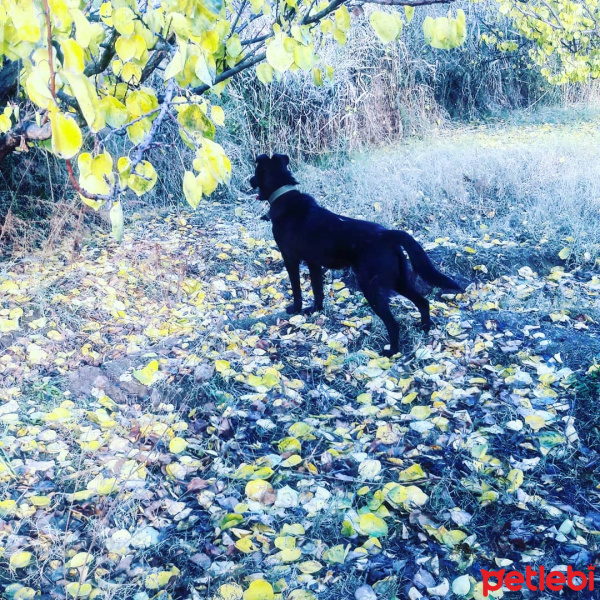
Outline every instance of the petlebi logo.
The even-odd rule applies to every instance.
[[[569,564],[566,574],[562,571],[554,570],[547,571],[543,565],[537,571],[527,566],[524,574],[516,570],[508,571],[504,569],[492,571],[481,570],[483,581],[483,596],[487,598],[490,593],[497,592],[504,587],[511,591],[521,591],[523,586],[532,591],[562,591],[565,585],[573,591],[594,590],[594,575],[595,569],[594,565],[588,565],[586,572],[575,570]]]

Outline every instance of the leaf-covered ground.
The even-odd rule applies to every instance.
[[[36,254],[7,266],[0,274],[0,586],[5,598],[167,598],[231,600],[373,598],[482,597],[481,569],[580,566],[597,561],[600,523],[598,459],[598,371],[596,366],[600,277],[556,267],[536,274],[526,263],[499,279],[487,280],[478,258],[509,243],[481,235],[466,247],[420,238],[428,247],[449,260],[469,256],[471,284],[463,296],[438,296],[431,302],[436,327],[428,337],[416,332],[415,308],[399,299],[396,310],[406,339],[403,353],[391,361],[376,354],[385,342],[384,330],[349,280],[327,275],[329,295],[325,313],[288,318],[283,311],[289,286],[279,253],[253,217],[238,217],[234,208],[214,205],[193,216],[175,213],[131,222],[121,246],[98,234],[78,253]]]

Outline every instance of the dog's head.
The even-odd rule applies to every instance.
[[[266,201],[275,190],[286,185],[294,185],[298,183],[293,176],[288,167],[290,161],[288,155],[278,154],[273,154],[271,158],[265,154],[256,157],[256,163],[255,174],[250,180],[251,187],[255,189],[258,188],[258,199]]]

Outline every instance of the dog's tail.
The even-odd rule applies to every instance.
[[[423,278],[428,284],[447,290],[462,292],[464,288],[452,279],[442,273],[434,266],[423,248],[414,238],[404,231],[390,231],[393,236],[395,241],[407,252],[415,272]]]

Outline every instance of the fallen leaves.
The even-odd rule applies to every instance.
[[[400,580],[409,582],[408,597],[483,596],[474,565],[487,565],[501,546],[515,563],[537,560],[539,549],[552,545],[558,557],[591,552],[597,545],[595,530],[555,482],[552,470],[574,458],[579,424],[570,413],[575,377],[560,355],[544,353],[544,334],[536,323],[505,327],[498,306],[508,298],[533,297],[548,284],[558,291],[577,287],[596,302],[600,287],[594,278],[579,281],[563,268],[542,278],[525,266],[514,276],[472,286],[460,301],[451,298],[431,303],[440,327],[395,362],[369,349],[380,325],[365,310],[362,296],[335,278],[330,286],[329,309],[321,315],[287,317],[283,310],[288,282],[276,249],[214,213],[208,234],[180,215],[128,227],[121,247],[85,246],[78,261],[67,265],[57,256],[42,264],[31,262],[1,277],[0,349],[0,486],[1,547],[14,573],[14,592],[25,598],[42,590],[66,597],[95,597],[102,589],[185,598],[191,588],[211,600],[302,600],[343,593],[348,571],[369,579],[356,598],[388,597]],[[590,327],[588,320],[567,309],[548,309],[548,321],[563,327]],[[90,373],[69,390],[64,376],[83,367]],[[498,524],[496,537],[489,537],[490,523]],[[474,317],[481,311],[491,311],[479,323]]]

